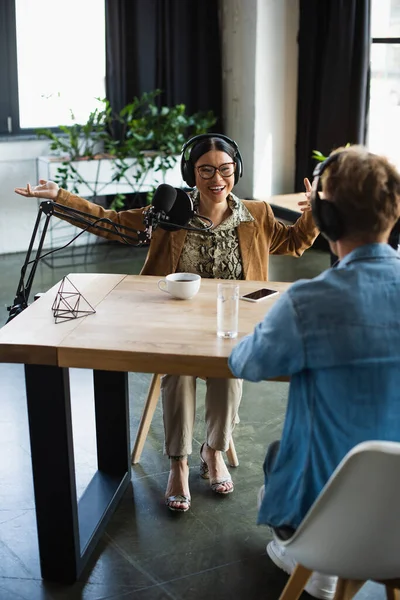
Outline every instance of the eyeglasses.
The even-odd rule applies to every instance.
[[[236,163],[232,162],[228,162],[230,163],[225,163],[220,165],[219,167],[215,167],[210,165],[202,165],[196,168],[201,178],[206,179],[212,179],[215,175],[216,171],[218,171],[222,177],[226,178],[231,176],[234,174],[236,167]]]

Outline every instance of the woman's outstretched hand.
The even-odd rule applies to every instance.
[[[305,178],[304,181],[305,188],[306,190],[305,194],[306,200],[303,200],[298,202],[298,206],[300,207],[300,211],[303,212],[310,211],[311,209],[311,195],[312,187],[310,182],[308,178]]]
[[[58,184],[52,181],[48,181],[41,179],[38,186],[33,187],[28,183],[26,188],[15,188],[15,192],[20,195],[27,197],[31,197],[42,198],[50,200],[55,200],[58,194],[59,188]]]

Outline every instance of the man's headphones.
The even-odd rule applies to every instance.
[[[243,173],[243,161],[238,146],[234,140],[222,134],[216,133],[208,133],[195,136],[188,140],[182,147],[181,170],[182,179],[186,182],[189,187],[195,187],[195,178],[194,165],[190,158],[190,153],[195,145],[202,140],[213,138],[217,138],[225,141],[231,145],[234,150],[233,160],[236,166],[234,176],[234,184],[236,184]]]
[[[345,224],[342,216],[336,204],[332,201],[320,198],[319,192],[321,191],[321,177],[324,171],[334,162],[336,162],[345,151],[341,151],[330,156],[325,160],[316,166],[313,172],[313,179],[311,197],[311,207],[314,220],[322,235],[329,240],[334,242],[340,239],[345,234]]]

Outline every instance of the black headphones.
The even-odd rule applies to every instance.
[[[195,187],[195,178],[194,165],[190,158],[190,153],[195,145],[202,140],[213,138],[218,138],[227,142],[233,147],[234,151],[233,160],[236,166],[234,176],[234,184],[236,184],[243,173],[243,161],[238,146],[234,140],[222,134],[216,133],[208,133],[195,136],[188,140],[182,147],[181,170],[182,179],[186,182],[189,187]]]
[[[342,216],[337,206],[334,202],[320,198],[319,192],[321,188],[320,183],[322,174],[326,170],[328,166],[337,161],[344,152],[342,151],[331,155],[325,160],[316,166],[313,172],[313,179],[311,197],[311,207],[314,220],[322,235],[329,240],[334,242],[340,239],[345,234],[345,224]]]

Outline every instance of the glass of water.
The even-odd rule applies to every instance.
[[[237,283],[229,282],[218,284],[217,293],[217,336],[221,338],[235,338],[238,334],[238,323],[239,301],[239,286]]]

